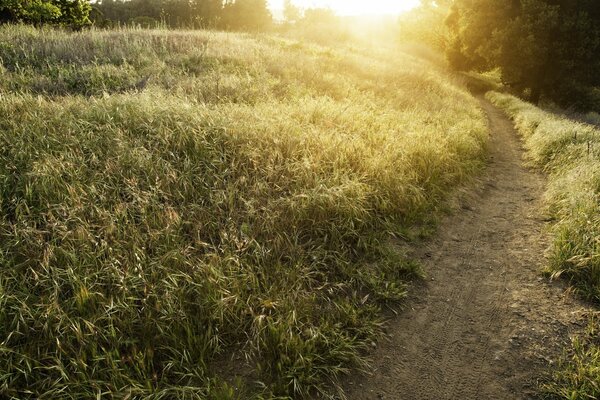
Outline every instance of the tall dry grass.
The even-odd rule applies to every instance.
[[[474,99],[436,66],[404,52],[386,53],[361,48],[338,50],[275,37],[211,32],[180,32],[131,30],[72,33],[4,25],[0,29],[0,377],[0,394],[9,398],[276,398],[328,396],[340,374],[365,365],[365,351],[383,330],[381,307],[392,306],[406,295],[406,283],[420,274],[419,267],[390,243],[390,236],[403,236],[432,222],[450,191],[473,175],[481,165],[487,133],[486,122]]]

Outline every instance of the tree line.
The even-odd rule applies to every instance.
[[[93,19],[96,25],[105,26],[121,25],[133,23],[148,27],[162,25],[172,28],[211,28],[241,30],[265,30],[272,24],[272,16],[268,8],[266,0],[126,0],[100,0],[94,7]]]
[[[51,24],[65,26],[78,29],[90,24],[89,14],[92,8],[88,0],[0,0],[0,23],[15,22],[27,23],[36,25]]]
[[[506,86],[512,88],[516,93],[537,103],[541,100],[548,99],[562,106],[585,110],[600,110],[600,0],[421,0],[421,6],[400,18],[399,27],[402,36],[424,41],[445,53],[450,66],[459,71],[486,71],[498,69]],[[256,31],[269,29],[274,23],[266,0],[98,0],[91,4],[89,0],[0,0],[0,22],[21,22],[39,25],[54,24],[78,29],[91,24],[102,27],[132,24],[148,27],[163,26],[173,28],[207,28]],[[284,16],[287,23],[303,27],[307,34],[315,27],[329,26],[334,30],[337,18],[330,10],[320,9],[301,10],[290,0],[285,0]]]
[[[457,71],[499,71],[504,85],[518,95],[535,103],[548,100],[561,106],[581,111],[600,110],[600,1],[596,0],[421,0],[421,6],[400,17],[399,34],[403,40],[422,42],[444,53],[450,66]]]
[[[173,28],[210,28],[240,30],[266,30],[272,23],[272,16],[265,0],[99,0],[93,3],[88,0],[0,0],[0,23],[17,22],[38,25],[57,25],[79,29],[89,25],[107,28],[115,26],[132,24],[147,27],[163,26]]]
[[[562,106],[585,110],[600,110],[600,1],[596,0],[457,0],[445,3],[449,11],[445,20],[447,31],[446,53],[450,65],[459,70],[474,70],[483,71],[499,68],[504,84],[519,94],[536,103],[543,99],[550,100]]]

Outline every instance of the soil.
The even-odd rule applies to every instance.
[[[543,175],[526,167],[523,158],[524,152],[512,123],[504,114],[482,98],[481,106],[488,115],[491,132],[488,169],[476,186],[461,198],[458,211],[443,221],[437,234],[413,252],[413,257],[422,260],[427,276],[423,284],[413,288],[405,309],[390,321],[387,340],[379,344],[373,355],[372,370],[369,374],[352,376],[343,386],[349,400],[393,400],[524,399],[535,398],[541,378],[545,377],[570,343],[570,336],[582,330],[586,323],[587,308],[560,284],[543,277],[544,253],[549,244],[547,219],[544,214],[543,197],[545,182]]]

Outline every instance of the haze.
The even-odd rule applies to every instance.
[[[373,0],[369,1],[359,0],[296,0],[292,2],[299,7],[304,8],[311,8],[315,7],[322,8],[330,8],[340,15],[349,16],[372,15],[390,15],[399,14],[418,6],[419,0],[390,1],[388,0]],[[283,9],[284,0],[268,0],[272,10],[278,10]]]

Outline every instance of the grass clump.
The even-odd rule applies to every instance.
[[[600,302],[600,210],[600,131],[594,126],[569,120],[544,111],[530,104],[521,101],[511,96],[492,92],[487,96],[491,101],[506,111],[514,120],[517,128],[524,137],[527,150],[532,163],[550,173],[550,181],[547,195],[550,209],[557,222],[553,225],[554,241],[552,246],[549,269],[550,273],[567,278],[579,291],[583,296],[596,302]]]
[[[553,242],[550,251],[548,271],[553,276],[566,278],[582,297],[600,304],[600,132],[596,127],[552,114],[508,95],[491,92],[487,96],[495,104],[506,111],[514,120],[518,131],[523,135],[531,162],[549,173],[550,177],[547,197],[549,208],[555,220],[552,230]],[[598,398],[600,384],[600,344],[598,340],[597,320],[592,320],[589,338],[574,340],[572,353],[555,374],[553,382],[543,387],[549,398],[579,399]]]
[[[589,323],[585,336],[581,338],[574,338],[572,342],[572,349],[553,374],[552,380],[542,385],[543,391],[542,397],[546,399],[564,399],[573,400],[594,399],[600,397],[600,344],[599,333],[600,326],[597,315],[592,315],[590,319]]]
[[[458,78],[464,81],[465,85],[472,93],[482,95],[490,91],[500,91],[503,85],[501,81],[499,70],[493,70],[484,73],[470,72],[462,72],[458,74]]]
[[[0,37],[0,163],[0,395],[9,398],[81,398],[110,396],[140,398],[298,398],[330,395],[338,375],[365,364],[365,350],[382,332],[381,307],[394,305],[406,295],[406,284],[420,274],[418,267],[390,244],[389,238],[430,220],[453,188],[473,175],[481,164],[487,132],[485,120],[474,99],[439,68],[407,53],[383,54],[363,49],[330,49],[273,37],[209,32],[121,31],[74,33],[2,25]],[[137,80],[152,77],[143,87]]]

